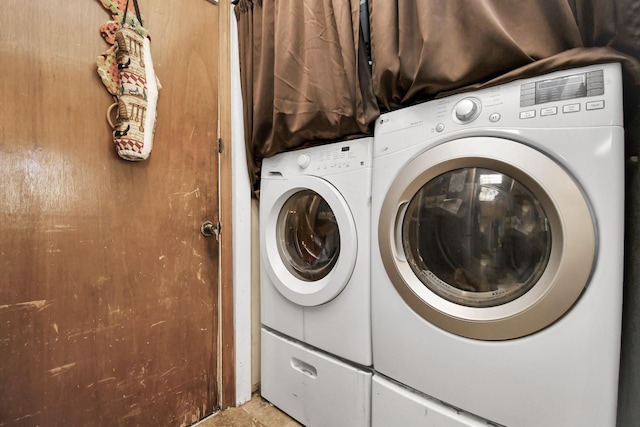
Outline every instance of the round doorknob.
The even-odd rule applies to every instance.
[[[216,236],[216,239],[217,238],[220,232],[221,227],[219,223],[215,224],[210,221],[206,221],[202,223],[201,228],[200,230],[202,235],[206,237]]]

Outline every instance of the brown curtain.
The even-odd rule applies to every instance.
[[[389,0],[369,0],[374,91],[383,110],[390,110],[455,92],[503,82],[528,75],[592,63],[615,61],[621,61],[635,86],[638,82],[638,38],[640,31],[637,25],[640,0],[426,0],[417,1]],[[632,19],[627,14],[633,10],[637,11]]]
[[[254,184],[258,182],[261,160],[283,151],[358,136],[371,135],[371,124],[379,114],[369,69],[361,41],[359,0],[301,0],[289,1],[267,0],[240,0],[234,9],[238,23],[241,79],[245,114],[245,134],[250,178]]]
[[[640,53],[640,0],[569,0],[585,47],[608,47],[638,57]]]

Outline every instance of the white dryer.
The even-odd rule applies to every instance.
[[[291,414],[317,414],[308,418],[298,418],[302,423],[314,425],[333,425],[329,418],[319,418],[319,414],[349,421],[351,425],[369,425],[371,372],[364,367],[372,364],[370,278],[370,229],[372,138],[362,138],[283,153],[264,160],[262,166],[260,213],[262,359],[261,393],[264,397]],[[334,378],[340,378],[348,385],[337,387]]]
[[[622,298],[624,167],[624,142],[621,69],[619,64],[603,64],[562,71],[465,94],[458,94],[382,115],[376,122],[372,188],[372,310],[374,368],[381,374],[440,401],[495,423],[510,426],[615,426],[616,413]],[[374,407],[373,425],[379,424]]]

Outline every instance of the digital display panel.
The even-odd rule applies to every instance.
[[[538,104],[555,101],[579,98],[587,96],[586,77],[584,74],[580,74],[536,82],[535,104]]]
[[[523,107],[546,103],[580,98],[594,96],[599,96],[604,94],[604,78],[602,70],[598,70],[585,73],[579,73],[527,83],[521,85],[521,96],[520,103]]]

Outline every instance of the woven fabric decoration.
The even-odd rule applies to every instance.
[[[107,42],[113,41],[113,46],[99,57],[97,62],[99,74],[108,91],[113,95],[115,102],[108,108],[107,119],[113,130],[113,140],[116,152],[123,159],[133,161],[146,160],[152,150],[156,119],[156,109],[160,85],[156,77],[151,56],[150,41],[145,28],[141,26],[142,20],[139,11],[137,0],[133,0],[135,15],[128,20],[129,3],[128,0],[121,15],[122,25],[114,25],[114,21],[110,21],[101,27],[101,33]],[[112,6],[119,11],[118,4]],[[115,121],[111,118],[115,110]],[[117,12],[114,19],[120,16]]]

